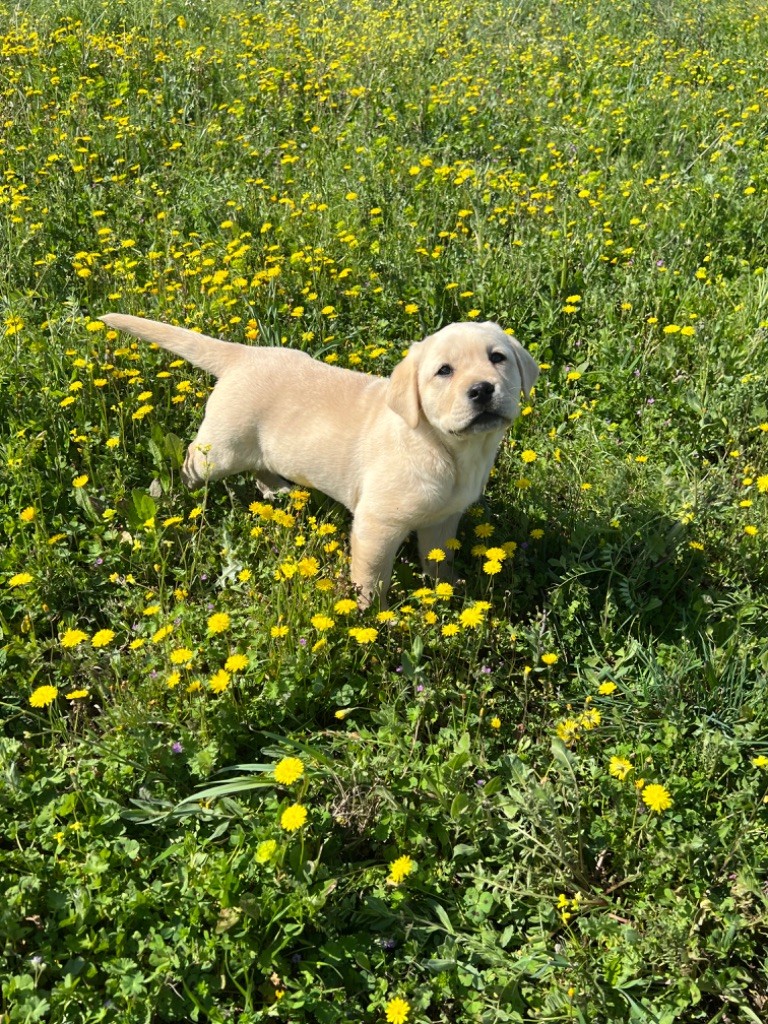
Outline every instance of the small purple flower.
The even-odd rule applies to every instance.
[[[482,665],[480,669],[481,674],[491,674],[492,670],[489,666]]]
[[[171,747],[172,753],[179,754],[183,752],[183,746],[181,742],[175,741]]]

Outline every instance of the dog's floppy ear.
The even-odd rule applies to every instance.
[[[521,344],[516,338],[509,336],[508,337],[517,365],[521,380],[522,389],[527,397],[538,379],[540,370],[537,362]]]
[[[410,428],[415,429],[419,421],[421,410],[418,386],[418,372],[420,343],[414,343],[410,348],[405,358],[396,366],[389,379],[386,397],[387,405],[405,421]]]

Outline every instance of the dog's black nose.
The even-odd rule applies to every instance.
[[[494,392],[494,384],[487,381],[481,381],[472,385],[467,392],[469,399],[479,405],[487,405],[491,398]]]

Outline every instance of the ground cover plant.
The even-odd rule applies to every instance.
[[[758,0],[500,2],[332,0],[0,2],[0,456],[1,891],[1,1018],[9,1022],[438,1021],[761,1022],[768,1013],[767,403],[768,11]],[[487,495],[465,518],[457,541],[461,583],[423,581],[411,546],[397,563],[390,612],[358,611],[346,580],[348,516],[320,495],[300,491],[266,502],[245,477],[189,494],[178,471],[212,382],[178,359],[105,330],[96,317],[112,309],[172,321],[240,341],[297,347],[339,365],[387,374],[411,342],[452,320],[495,319],[518,336],[543,367],[535,393],[502,447]]]

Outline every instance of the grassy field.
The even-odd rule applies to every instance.
[[[768,77],[768,6],[759,0],[517,0],[295,0],[0,1],[0,708],[0,893],[0,1021],[68,1024],[166,1022],[523,1022],[760,1024],[768,1014]],[[503,445],[484,501],[465,516],[458,541],[459,585],[427,586],[411,545],[400,552],[389,613],[357,612],[347,580],[348,514],[320,495],[299,491],[268,504],[245,477],[189,494],[178,471],[213,382],[183,362],[103,328],[99,314],[133,312],[242,341],[300,348],[330,362],[387,375],[412,341],[453,320],[493,319],[512,330],[542,366],[538,387]]]

